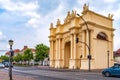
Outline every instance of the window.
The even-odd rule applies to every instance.
[[[97,35],[97,39],[103,40],[107,40],[107,37],[105,33],[101,32]]]

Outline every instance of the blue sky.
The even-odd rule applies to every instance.
[[[114,15],[113,20],[114,18],[114,23],[113,25],[116,30],[114,33],[115,34],[114,39],[114,50],[118,50],[116,49],[120,48],[120,26],[119,28],[120,22],[119,23],[120,17],[120,1],[118,0],[0,0],[0,46],[0,50],[9,50],[8,40],[11,39],[15,40],[14,41],[14,45],[13,48],[15,49],[17,48],[22,49],[24,45],[28,45],[28,47],[34,48],[36,44],[43,43],[49,46],[49,38],[48,40],[49,32],[49,26],[52,21],[56,26],[56,22],[59,17],[60,20],[64,20],[68,11],[76,10],[78,14],[79,13],[82,12],[82,8],[85,3],[89,4],[89,9],[93,11],[101,14],[105,16],[106,16],[110,13]]]

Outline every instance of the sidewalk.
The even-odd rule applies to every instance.
[[[39,69],[44,70],[52,71],[56,71],[65,72],[63,71],[68,72],[88,72],[88,70],[75,69],[63,69],[51,68],[48,66],[38,66]],[[91,70],[90,72],[94,72],[101,73],[102,71],[102,69],[93,69],[95,70]]]
[[[14,80],[36,80],[34,79],[33,78],[29,76],[28,78],[28,76],[24,76],[15,74],[14,73],[12,77],[13,79]],[[1,69],[0,70],[0,80],[9,80],[9,76],[8,72]]]

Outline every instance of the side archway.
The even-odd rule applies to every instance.
[[[71,43],[69,35],[68,37],[64,38],[63,41],[64,52],[63,53],[63,62],[64,66],[63,67],[65,68],[69,68],[70,63],[69,65],[70,62],[70,59],[71,55],[70,57],[71,51]]]
[[[103,32],[99,32],[97,35],[97,39],[104,40],[108,40],[108,36]]]

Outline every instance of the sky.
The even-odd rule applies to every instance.
[[[50,24],[52,21],[55,26],[58,18],[62,21],[63,21],[66,16],[68,11],[76,10],[78,14],[82,12],[83,5],[86,3],[88,6],[89,4],[89,9],[102,15],[106,16],[110,13],[114,15],[113,17],[114,21],[113,22],[113,26],[116,30],[114,32],[114,50],[118,50],[116,49],[120,48],[120,21],[119,23],[120,17],[120,0],[0,0],[0,50],[9,50],[9,46],[8,42],[11,38],[14,42],[13,48],[16,49],[22,49],[24,45],[28,45],[26,46],[33,48],[38,44],[42,43],[48,46],[49,46],[49,37],[48,39],[49,33]],[[0,56],[2,53],[4,52],[0,52]]]

